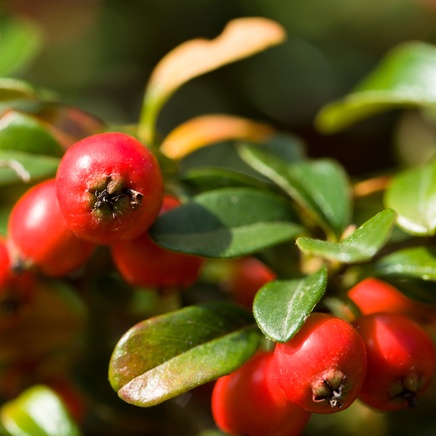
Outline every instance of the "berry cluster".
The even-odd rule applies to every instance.
[[[93,254],[97,245],[109,246],[114,263],[122,276],[130,285],[161,288],[186,287],[196,280],[202,264],[202,258],[168,251],[155,244],[148,235],[148,229],[158,216],[180,205],[180,201],[176,197],[164,193],[163,180],[158,162],[152,152],[136,139],[126,134],[113,132],[98,134],[82,139],[69,148],[62,158],[55,178],[43,181],[31,187],[17,200],[10,213],[7,236],[0,241],[1,270],[2,307],[8,318],[31,297],[33,284],[38,275],[53,278],[65,277],[77,271],[87,263]]]
[[[296,335],[286,343],[276,343],[273,351],[259,351],[246,363],[236,371],[217,380],[212,395],[212,409],[214,418],[219,428],[228,434],[258,436],[262,435],[281,436],[297,435],[305,428],[312,413],[329,414],[345,410],[357,399],[373,409],[384,412],[401,410],[416,405],[417,401],[430,386],[436,366],[435,348],[429,332],[416,321],[430,323],[432,310],[409,299],[389,284],[374,278],[368,278],[359,283],[348,292],[349,297],[361,312],[351,323],[330,313],[312,312]]]

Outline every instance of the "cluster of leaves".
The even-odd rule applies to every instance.
[[[434,161],[369,180],[352,181],[339,163],[329,158],[309,159],[299,138],[275,130],[269,125],[229,115],[209,114],[190,120],[176,128],[161,141],[157,141],[156,120],[162,107],[176,90],[187,81],[230,62],[246,57],[284,40],[286,34],[278,24],[261,18],[247,18],[232,21],[215,40],[191,40],[170,52],[157,66],[149,80],[137,126],[116,127],[136,135],[156,153],[160,160],[167,187],[185,200],[182,206],[161,216],[150,230],[152,238],[164,248],[213,260],[255,255],[267,262],[279,277],[259,290],[253,304],[253,312],[227,301],[190,304],[134,324],[117,343],[109,363],[109,378],[112,387],[124,401],[142,407],[154,406],[235,370],[252,356],[265,338],[277,342],[284,342],[292,338],[315,307],[325,307],[343,314],[348,306],[344,295],[349,286],[367,276],[378,276],[397,283],[399,288],[413,298],[429,303],[436,303],[431,284],[436,280],[436,251],[432,238],[436,230],[436,165]],[[54,175],[63,152],[75,141],[90,134],[115,129],[87,113],[59,102],[51,93],[15,79],[0,78],[0,184],[5,195],[0,210],[1,226],[5,231],[8,214],[18,194],[30,184]],[[326,133],[338,131],[364,118],[395,107],[414,108],[432,119],[432,107],[435,102],[436,47],[414,42],[396,47],[356,89],[343,99],[323,108],[316,119],[317,127]],[[28,391],[16,401],[4,404],[0,418],[14,435],[14,426],[30,433],[36,429],[52,435],[46,424],[33,418],[28,403],[43,394],[59,416],[64,412],[41,386],[39,391]],[[183,161],[198,148],[230,140],[237,167],[197,166],[183,171]],[[65,434],[76,434],[72,426]]]

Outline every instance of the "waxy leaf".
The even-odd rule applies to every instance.
[[[51,389],[43,385],[35,385],[22,393],[15,399],[5,403],[0,410],[0,416],[1,424],[10,436],[79,436],[81,433],[77,425],[70,416],[61,398]]]
[[[26,114],[14,111],[10,111],[0,118],[0,150],[16,150],[22,152],[27,152],[41,155],[58,156],[62,155],[63,151],[59,143],[44,125],[41,121],[31,115]]]
[[[289,133],[277,132],[261,144],[251,143],[248,141],[244,142],[242,141],[237,144],[236,149],[239,156],[251,166],[253,167],[256,163],[250,161],[251,154],[261,153],[260,157],[264,156],[265,159],[274,158],[284,164],[291,164],[305,160],[307,160],[306,147],[303,141],[298,137]]]
[[[12,75],[27,65],[37,53],[41,47],[42,37],[42,32],[35,22],[16,16],[0,19],[1,33],[0,56],[0,76],[5,76]]]
[[[295,217],[290,206],[283,197],[272,193],[251,188],[225,188],[203,193],[196,196],[190,201],[166,213],[158,218],[150,229],[151,236],[157,243],[165,248],[176,251],[208,257],[225,258],[241,256],[252,253],[273,245],[293,239],[302,233],[302,229],[295,221]]]
[[[0,108],[3,108],[5,102],[18,99],[33,99],[39,96],[39,91],[35,87],[28,83],[24,81],[14,78],[0,77]]]
[[[436,161],[433,161],[426,165],[409,169],[400,173],[393,178],[385,194],[385,205],[396,210],[398,214],[398,224],[402,229],[410,234],[421,236],[432,235],[436,234]]]
[[[203,191],[228,187],[250,187],[262,189],[271,189],[271,184],[259,179],[240,172],[225,168],[211,167],[197,167],[186,171],[183,177],[181,178],[183,182],[191,186],[198,188]]]
[[[154,317],[137,324],[124,335],[115,347],[110,363],[109,378],[113,388],[124,401],[142,407],[153,406],[188,391],[193,388],[236,370],[240,366],[256,351],[262,336],[255,323],[250,312],[239,306],[228,303],[220,302],[186,307],[177,311]]]
[[[349,236],[343,240],[337,243],[321,240],[303,237],[297,239],[297,245],[304,253],[334,261],[338,261],[344,263],[354,263],[363,262],[369,260],[387,243],[396,220],[396,214],[394,210],[390,209],[385,209],[364,223]]]
[[[12,184],[19,181],[28,182],[40,179],[53,177],[56,173],[60,159],[55,157],[38,155],[16,151],[0,150],[0,186]]]
[[[102,120],[91,114],[73,106],[53,101],[38,101],[31,104],[23,105],[23,111],[30,115],[34,115],[50,132],[59,143],[64,150],[79,140],[91,135],[103,132],[106,126]]]
[[[431,281],[436,281],[436,249],[431,247],[420,246],[416,247],[402,249],[385,256],[378,261],[371,270],[371,274],[386,277],[413,278]]]
[[[285,342],[289,340],[296,334],[316,305],[321,299],[324,294],[327,283],[327,270],[323,266],[319,271],[311,275],[301,279],[285,280],[280,280],[269,282],[259,290],[254,300],[253,311],[258,326],[267,337],[276,342]]]
[[[221,34],[211,40],[200,38],[188,41],[180,45],[167,54],[156,66],[148,82],[139,124],[139,137],[146,143],[153,143],[155,122],[161,108],[173,93],[182,85],[192,79],[229,63],[251,56],[283,41],[285,37],[285,31],[281,25],[271,20],[260,17],[244,17],[230,21]]]
[[[272,135],[273,131],[272,127],[264,123],[254,122],[245,118],[230,115],[214,114],[195,117],[180,125],[170,132],[162,142],[160,149],[167,157],[174,159],[180,159],[200,148],[219,142],[238,139],[240,140],[263,141]]]
[[[341,100],[326,105],[317,115],[316,122],[318,129],[325,133],[332,133],[344,129],[350,125],[375,114],[397,107],[428,107],[436,102],[436,46],[421,42],[407,42],[399,45],[386,54],[384,58],[374,70],[348,95]]]
[[[350,186],[345,171],[337,162],[329,159],[305,160],[289,164],[271,153],[264,150],[260,146],[244,145],[239,148],[241,157],[258,172],[272,180],[285,191],[299,204],[309,212],[330,237],[336,239],[340,236],[350,220],[351,200]]]

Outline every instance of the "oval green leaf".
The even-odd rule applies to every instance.
[[[417,247],[402,249],[385,256],[378,261],[371,270],[371,274],[379,276],[388,277],[415,278],[430,281],[436,281],[436,249],[430,247],[421,246]]]
[[[324,230],[335,239],[339,237],[349,222],[351,211],[351,193],[348,178],[343,168],[335,161],[329,159],[307,160],[291,163],[287,163],[271,153],[264,151],[261,146],[249,145],[244,145],[239,148],[240,155],[247,163],[264,176],[269,178],[279,186],[299,204],[308,211]]]
[[[317,128],[324,133],[333,133],[341,130],[354,123],[381,112],[397,107],[428,107],[436,102],[436,88],[435,84],[436,70],[436,46],[421,42],[407,42],[399,45],[387,53],[380,63],[375,68],[352,92],[342,99],[324,106],[318,114],[315,121]]]
[[[3,115],[0,120],[0,150],[14,150],[31,153],[39,155],[62,156],[63,151],[59,143],[43,124],[36,117],[15,111],[10,111]]]
[[[15,399],[5,403],[0,410],[0,417],[1,423],[9,436],[79,436],[81,433],[77,425],[72,419],[62,401],[54,391],[43,385],[35,385],[22,393]]]
[[[6,76],[11,75],[25,67],[33,58],[38,52],[41,47],[42,39],[42,34],[41,29],[36,23],[21,17],[13,16],[15,17],[3,17],[0,22],[1,28],[0,63],[0,76]]]
[[[289,340],[296,334],[316,305],[321,299],[324,294],[327,283],[327,271],[324,266],[316,273],[301,279],[285,280],[279,280],[268,283],[259,290],[254,300],[253,307],[254,316],[259,327],[264,334],[273,341],[280,342],[285,342]]]
[[[53,177],[56,173],[60,160],[59,158],[48,156],[37,155],[16,151],[0,150],[0,186],[9,185],[20,181],[27,182],[31,182],[40,179]]]
[[[167,249],[207,257],[224,258],[235,257],[253,253],[267,247],[293,239],[302,232],[302,228],[295,223],[295,216],[290,206],[283,197],[269,192],[248,188],[224,188],[199,194],[189,202],[159,217],[151,228],[150,233],[153,239],[160,245]]]
[[[343,263],[357,263],[369,260],[386,244],[389,238],[396,220],[396,212],[391,209],[385,209],[364,223],[349,236],[343,240],[337,243],[321,240],[303,237],[297,239],[297,245],[304,253]]]
[[[202,191],[228,187],[252,187],[261,189],[270,188],[272,187],[270,185],[259,179],[240,172],[225,168],[211,167],[197,167],[186,171],[182,179],[183,182]]]
[[[33,99],[39,96],[40,91],[36,87],[25,81],[13,78],[4,77],[0,77],[0,108],[3,110],[7,108],[5,102],[9,102],[13,100],[26,99]]]
[[[250,312],[243,308],[229,303],[220,302],[186,307],[177,311],[154,317],[137,324],[124,335],[115,347],[109,366],[109,377],[112,387],[124,401],[142,407],[153,406],[188,391],[193,388],[236,370],[240,366],[255,352],[259,345],[262,336],[255,323]]]
[[[277,132],[270,138],[264,142],[259,146],[259,149],[281,160],[282,162],[291,163],[297,162],[307,158],[306,153],[306,147],[302,139],[289,133]],[[253,143],[254,148],[256,149],[256,144]],[[242,143],[241,147],[243,147]]]
[[[395,209],[398,214],[398,225],[409,234],[421,236],[433,236],[436,232],[436,160],[424,166],[409,169],[400,173],[393,178],[385,194],[384,202],[387,207]]]

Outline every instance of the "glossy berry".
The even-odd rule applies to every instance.
[[[368,405],[382,411],[390,411],[399,410],[415,405],[417,400],[431,383],[436,364],[434,346],[430,337],[424,329],[410,318],[399,314],[378,312],[374,314],[361,316],[353,323],[364,341],[367,349],[368,367],[365,381],[359,394],[359,398]]]
[[[267,283],[275,279],[276,275],[270,268],[257,258],[251,256],[234,260],[231,271],[231,276],[227,284],[227,286],[233,297],[236,302],[251,309],[254,298],[258,290]]]
[[[220,429],[230,435],[265,436],[287,436],[298,435],[306,425],[310,417],[309,413],[289,403],[277,383],[273,363],[273,353],[265,351],[258,351],[252,358],[236,371],[217,380],[212,393],[212,411],[215,422]]]
[[[195,282],[199,274],[200,269],[203,263],[203,258],[196,256],[170,251],[159,246],[151,239],[147,231],[134,240],[115,244],[111,248],[112,257],[119,272],[128,283],[134,286],[166,288],[187,287]],[[180,201],[174,197],[169,195],[165,195],[160,213],[164,213],[180,205]]]
[[[278,382],[289,400],[296,405],[310,412],[323,413],[331,413],[344,410],[351,405],[356,398],[363,383],[366,369],[366,351],[362,338],[348,322],[328,314],[320,313],[312,313],[298,332],[291,340],[285,343],[277,343],[274,352],[275,365]]]
[[[60,163],[56,177],[57,194],[61,210],[70,229],[81,238],[99,244],[109,244],[136,238],[150,226],[158,215],[163,196],[163,181],[158,162],[148,148],[131,136],[121,133],[104,133],[88,137],[76,143],[67,150]]]
[[[350,289],[347,294],[350,299],[356,304],[361,313],[365,315],[380,312],[390,312],[403,314],[413,318],[419,322],[430,322],[435,316],[435,307],[417,302],[409,298],[402,293],[394,286],[382,280],[372,277],[370,277],[363,280]]]
[[[50,179],[36,185],[27,191],[16,203],[12,209],[8,224],[8,245],[14,267],[18,269],[27,269],[35,267],[45,275],[53,277],[61,277],[75,270],[86,262],[92,253],[94,245],[80,239],[69,229],[60,209],[56,194],[55,179]]]

